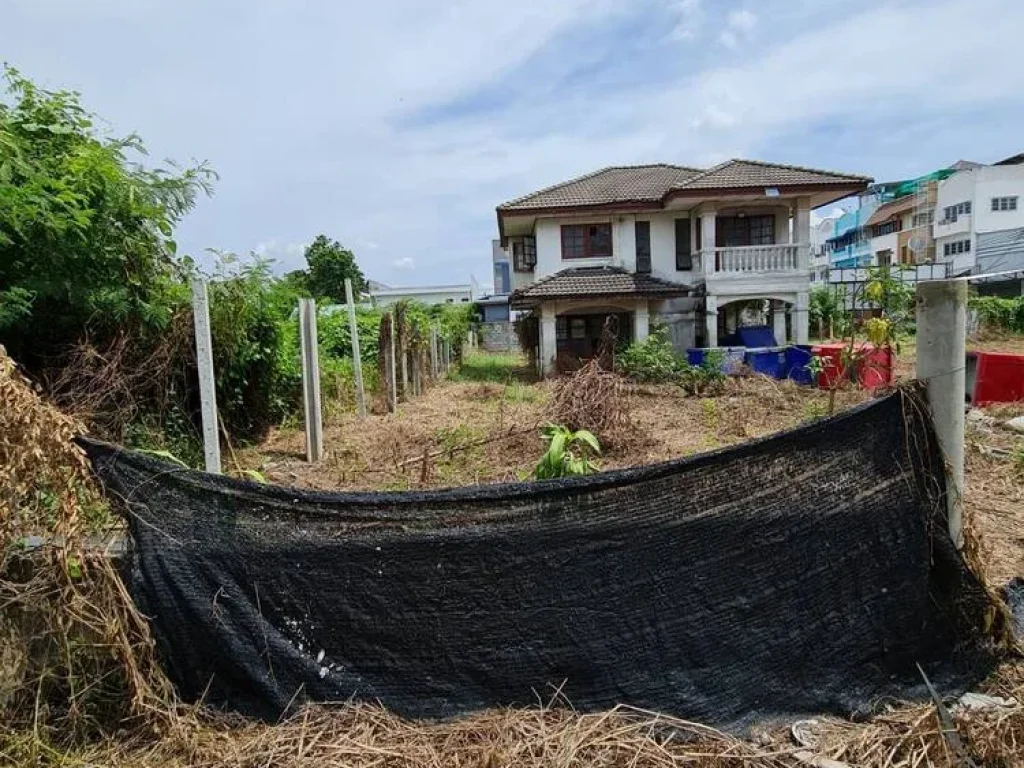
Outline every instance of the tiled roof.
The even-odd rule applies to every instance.
[[[873,213],[865,223],[865,226],[871,226],[885,222],[894,216],[911,210],[917,206],[917,195],[907,195],[906,196],[893,200],[882,205]]]
[[[538,208],[565,207],[621,202],[659,202],[669,189],[699,173],[699,169],[663,164],[653,165],[610,167],[543,189],[500,205],[498,210],[526,210]]]
[[[732,159],[716,166],[675,186],[674,189],[691,190],[701,189],[756,188],[806,185],[866,183],[872,180],[868,177],[859,176],[797,166],[738,159]]]
[[[666,281],[649,275],[631,273],[617,267],[580,267],[566,269],[542,279],[511,294],[511,300],[513,304],[538,300],[570,297],[617,296],[629,295],[670,297],[687,295],[692,287],[683,284]]]
[[[829,171],[756,161],[733,159],[706,170],[666,164],[610,167],[531,193],[498,206],[499,213],[554,208],[573,208],[614,203],[661,203],[669,193],[693,190],[706,190],[778,187],[802,185],[861,185],[872,181],[869,177],[838,173]]]

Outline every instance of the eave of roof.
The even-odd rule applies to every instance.
[[[510,303],[517,308],[535,306],[543,301],[571,298],[609,298],[627,296],[672,297],[688,295],[693,290],[692,286],[660,279],[651,275],[632,273],[617,267],[579,267],[564,269],[516,291],[510,295]]]

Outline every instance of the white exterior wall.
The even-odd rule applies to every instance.
[[[977,178],[973,208],[974,233],[989,232],[1024,227],[1024,165],[1016,166],[988,166],[972,172]],[[1016,211],[1005,211],[995,212],[991,210],[991,198],[1018,196],[1018,207]]]
[[[900,256],[898,246],[898,234],[894,232],[886,235],[872,238],[870,244],[872,261],[872,265],[879,265],[877,257],[878,252],[888,250],[892,251],[891,260],[892,265],[898,264]]]
[[[641,214],[619,214],[611,216],[579,218],[543,218],[538,220],[535,229],[537,253],[537,264],[532,279],[529,273],[520,273],[524,285],[568,268],[592,266],[616,266],[635,273],[636,260],[635,222],[639,220],[651,222],[652,275],[670,281],[692,284],[695,274],[691,271],[675,271],[675,219],[680,215],[669,213],[646,213]],[[563,260],[561,250],[561,225],[569,224],[608,223],[612,224],[612,243],[613,251],[611,259],[577,259]],[[700,262],[695,253],[694,262]]]
[[[385,293],[379,292],[370,292],[376,306],[381,307],[389,306],[403,300],[417,301],[429,305],[451,303],[468,303],[474,300],[472,288],[468,286],[453,286],[449,289],[445,290],[418,289],[413,287],[403,290],[393,289]]]
[[[978,202],[975,198],[976,171],[962,171],[940,182],[937,187],[937,198],[933,234],[936,240],[949,235],[967,233],[971,231],[974,214],[978,209]],[[959,214],[957,222],[951,224],[940,224],[944,216],[944,209],[965,202],[972,202],[972,214],[968,215]]]

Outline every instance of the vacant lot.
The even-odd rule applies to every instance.
[[[422,396],[400,404],[398,414],[371,415],[361,422],[353,413],[340,412],[325,427],[326,460],[314,467],[303,460],[303,434],[297,429],[278,429],[262,446],[238,453],[238,464],[261,473],[269,482],[322,489],[398,490],[512,481],[528,478],[544,448],[538,429],[550,421],[549,403],[554,383],[533,381],[517,357],[478,355],[469,357],[457,373]],[[707,397],[687,396],[678,386],[629,386],[626,398],[634,429],[629,435],[598,436],[614,444],[604,452],[603,469],[660,461],[710,450],[762,436],[827,415],[828,393],[759,377],[729,379],[722,393]],[[1024,412],[1023,404],[986,409],[994,422],[970,421],[967,437],[967,507],[990,555],[990,579],[996,585],[1024,572],[1024,437],[1002,428],[999,423]],[[836,393],[837,411],[869,398],[871,393],[852,388]],[[1024,349],[1024,340],[999,340],[975,346],[981,349]],[[903,354],[898,369],[901,379],[913,375],[913,356]]]

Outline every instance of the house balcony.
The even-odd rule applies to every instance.
[[[810,281],[809,246],[805,244],[788,243],[769,245],[728,247],[716,247],[702,252],[703,272],[708,293],[723,296],[755,296],[807,291]]]
[[[744,275],[752,273],[792,272],[800,269],[801,244],[776,244],[772,245],[730,247],[715,247],[714,252],[714,275],[724,277],[735,274]]]

